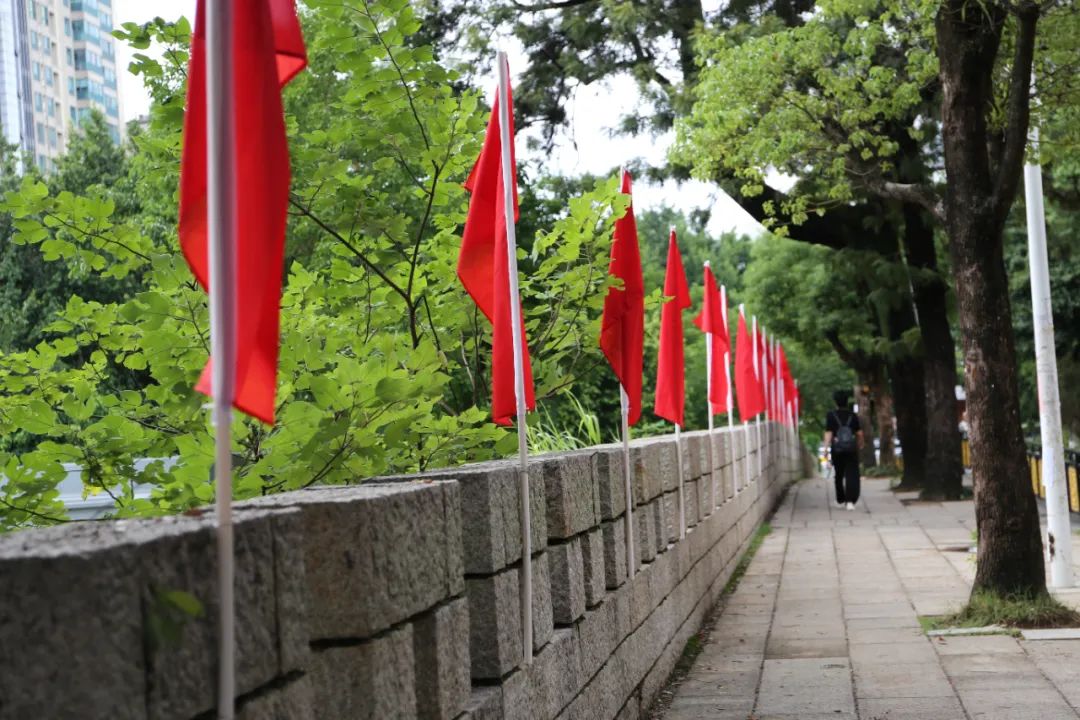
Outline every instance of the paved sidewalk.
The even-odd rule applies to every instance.
[[[964,604],[974,573],[974,559],[964,550],[971,543],[975,520],[972,503],[904,503],[915,496],[891,493],[886,480],[864,480],[863,498],[855,512],[836,507],[823,479],[813,479],[795,485],[772,522],[773,527],[735,593],[730,598],[689,675],[679,687],[664,720],[1059,720],[1080,718],[1080,641],[1025,641],[1006,636],[928,638],[921,632],[917,616],[943,614]]]

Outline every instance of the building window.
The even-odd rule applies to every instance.
[[[34,104],[36,112],[43,112],[43,106],[42,97],[40,93],[34,92]]]
[[[38,158],[38,166],[41,172],[46,172],[47,168],[47,160],[45,156],[39,153]]]
[[[64,18],[64,27],[65,35],[71,37],[71,23],[70,18]]]
[[[36,125],[36,131],[37,139],[39,143],[44,143],[45,139],[44,127],[42,123],[38,122]]]
[[[48,142],[50,147],[55,148],[58,146],[58,139],[56,129],[52,127],[48,127]]]
[[[31,45],[32,49],[38,49],[38,35],[35,31],[31,31]]]
[[[75,82],[74,78],[68,78],[68,89],[69,95],[75,95]]]
[[[69,107],[71,119],[73,122],[77,122],[77,112],[75,106],[70,106],[72,107]]]

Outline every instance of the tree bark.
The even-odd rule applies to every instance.
[[[947,301],[948,288],[943,278],[938,275],[934,231],[924,212],[913,204],[905,204],[903,210],[905,223],[904,246],[908,265],[918,271],[912,283],[913,298],[917,312],[923,349],[925,396],[925,476],[922,494],[923,499],[959,499],[962,495],[963,466],[961,452],[961,438],[956,410],[955,388],[957,384],[955,345],[949,324]]]
[[[927,457],[926,402],[924,383],[924,360],[909,356],[890,364],[890,372],[897,424],[897,430],[901,445],[903,464],[902,480],[898,489],[907,490],[921,489],[925,481]]]
[[[944,0],[935,19],[942,87],[942,134],[947,178],[946,197],[947,224],[963,342],[977,524],[979,528],[977,572],[972,592],[989,592],[997,595],[1030,597],[1047,593],[1038,515],[1029,479],[1020,417],[1017,368],[1008,286],[1003,256],[1003,226],[1018,184],[1028,125],[1028,92],[1038,7],[1029,2],[1016,7],[1016,33],[1004,132],[990,131],[987,119],[994,105],[993,78],[1007,11],[1003,2],[974,3],[965,0]]]
[[[872,419],[871,395],[866,391],[872,384],[871,370],[857,370],[857,384],[854,388],[854,403],[858,408],[858,415],[860,426],[864,434],[865,443],[859,454],[860,458],[860,464],[865,468],[876,466],[876,458],[874,452],[873,441],[875,437],[875,431]]]
[[[873,400],[873,409],[878,431],[878,439],[879,447],[877,459],[877,465],[884,468],[895,468],[894,431],[894,425],[893,421],[894,407],[892,392],[886,377],[885,368],[882,364],[876,368],[871,378],[871,393]]]

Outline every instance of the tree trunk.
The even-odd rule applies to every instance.
[[[878,433],[879,450],[877,460],[877,465],[884,468],[895,468],[894,433],[894,425],[893,421],[894,407],[892,392],[886,378],[885,368],[882,364],[876,368],[871,378],[871,394],[873,398],[873,407]]]
[[[957,384],[955,346],[949,325],[947,301],[948,288],[944,280],[937,273],[937,262],[933,228],[922,210],[915,205],[904,204],[905,229],[904,244],[908,264],[917,271],[912,283],[914,301],[917,311],[923,348],[925,392],[925,476],[922,499],[959,499],[962,495],[963,466],[961,452],[961,438],[956,410],[955,388]]]
[[[926,473],[927,423],[923,353],[891,353],[888,369],[895,406],[897,430],[900,437],[904,461],[904,471],[900,489],[909,490],[922,489]],[[916,313],[911,302],[900,302],[889,311],[887,324],[888,338],[893,344],[900,344],[905,334],[916,328]]]
[[[926,399],[924,387],[924,360],[910,356],[890,364],[890,375],[895,403],[897,430],[901,446],[903,462],[903,471],[901,483],[898,489],[910,490],[921,489],[925,481],[927,449],[926,412]]]
[[[992,81],[1007,11],[1001,3],[972,4],[964,0],[946,0],[935,17],[942,88],[942,133],[947,179],[945,207],[963,342],[976,512],[979,533],[977,571],[972,591],[1028,597],[1047,593],[1038,515],[1029,478],[1019,410],[1019,390],[1008,284],[1003,257],[1003,226],[1018,184],[1028,124],[1028,90],[1038,8],[1027,3],[1015,9],[1017,27],[1005,132],[991,134],[986,121],[994,100]]]
[[[860,426],[864,434],[865,443],[860,453],[860,464],[865,468],[876,466],[876,458],[874,452],[873,441],[875,434],[872,418],[871,397],[867,391],[871,383],[870,373],[865,371],[859,371],[857,377],[857,384],[854,388],[854,403],[858,408],[858,415]]]

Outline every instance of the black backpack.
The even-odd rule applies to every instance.
[[[832,440],[831,448],[834,453],[854,453],[857,449],[857,443],[855,433],[850,426],[851,417],[854,417],[854,413],[850,413],[847,420],[842,422],[839,413],[833,413],[837,419],[839,426]]]

